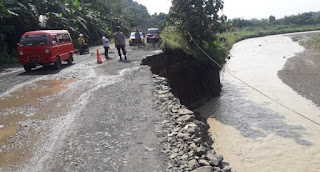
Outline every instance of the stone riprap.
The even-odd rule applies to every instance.
[[[156,89],[154,92],[157,102],[157,109],[162,111],[162,113],[166,115],[166,120],[163,121],[163,132],[158,136],[162,137],[162,145],[163,147],[161,151],[168,156],[168,164],[167,171],[173,171],[171,172],[181,171],[204,172],[230,172],[231,168],[223,161],[223,157],[215,153],[211,146],[213,142],[208,132],[208,126],[205,120],[200,117],[180,103],[179,99],[172,94],[166,78],[154,75],[153,80],[156,84]]]

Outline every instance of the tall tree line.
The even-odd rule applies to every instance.
[[[259,27],[268,25],[272,24],[273,25],[293,25],[297,26],[310,25],[315,25],[320,24],[320,12],[305,12],[307,13],[303,13],[296,15],[285,16],[285,17],[278,19],[271,15],[268,19],[260,19],[262,20],[254,19],[248,20],[239,18],[235,18],[227,22],[232,23],[236,28],[238,28]]]

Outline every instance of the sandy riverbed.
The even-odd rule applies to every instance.
[[[291,58],[286,61],[284,68],[277,73],[280,79],[294,90],[306,98],[311,100],[320,107],[320,91],[319,87],[320,79],[319,74],[320,76],[320,50],[310,49],[306,49],[301,53],[297,54],[296,56]],[[320,32],[311,32],[313,33],[291,35],[290,37],[295,41],[301,42],[302,41],[306,41],[316,35],[320,33]]]

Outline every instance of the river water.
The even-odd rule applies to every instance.
[[[216,152],[224,156],[225,161],[228,162],[234,171],[243,172],[272,171],[305,171],[320,171],[320,127],[277,103],[244,84],[231,75],[228,71],[268,96],[295,111],[319,123],[320,123],[320,109],[309,100],[298,94],[280,80],[277,75],[277,72],[282,69],[287,59],[294,56],[295,54],[303,52],[304,48],[297,43],[292,41],[288,35],[278,35],[244,40],[234,45],[230,52],[231,56],[221,73],[221,82],[223,86],[221,96],[212,100],[202,107],[198,109],[204,117],[209,117],[208,122],[210,126],[210,132],[214,141],[214,148]]]

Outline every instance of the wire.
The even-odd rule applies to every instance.
[[[292,109],[278,101],[272,98],[261,91],[248,84],[244,81],[238,77],[233,74],[232,72],[227,69],[223,69],[227,72],[235,78],[242,82],[242,83],[246,85],[252,89],[266,97],[271,100],[283,107],[292,112],[310,121],[319,126],[320,126],[320,123],[317,122],[296,111]],[[210,60],[222,69],[223,67],[209,56],[198,44],[194,41],[192,36],[191,35],[188,31],[186,31],[190,37],[191,39],[195,44],[209,59]]]

